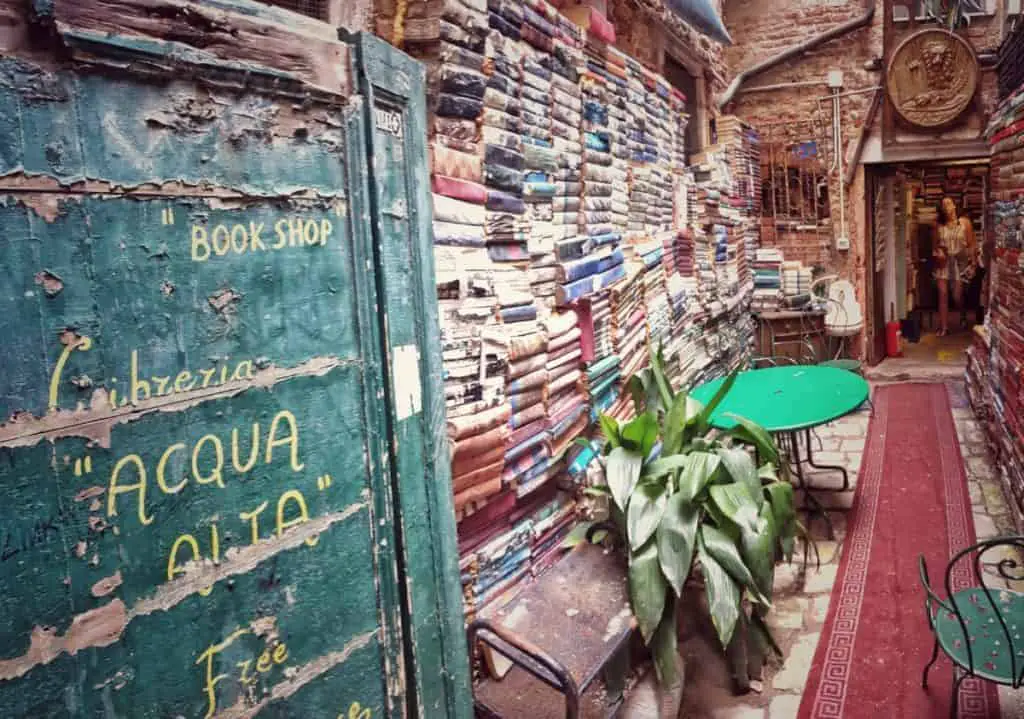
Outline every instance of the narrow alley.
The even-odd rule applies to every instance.
[[[0,0],[0,331],[8,338],[0,384],[0,717],[22,718],[567,719],[1024,719],[1024,80],[1024,14],[1017,0]]]

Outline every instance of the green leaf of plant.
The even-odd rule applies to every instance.
[[[680,474],[678,484],[678,491],[686,502],[692,502],[712,479],[720,464],[721,460],[716,454],[695,451],[689,454],[690,461]]]
[[[761,482],[753,459],[746,450],[738,448],[720,448],[717,453],[722,461],[722,466],[734,481],[745,486],[759,508],[764,501]]]
[[[717,440],[703,436],[701,437],[695,437],[688,443],[689,451],[704,451],[708,452],[715,451],[720,445]]]
[[[585,541],[587,533],[594,522],[590,521],[577,523],[563,541],[562,546],[566,548],[572,548]]]
[[[764,491],[768,498],[768,502],[771,506],[774,517],[774,523],[781,539],[795,536],[796,528],[795,524],[796,514],[794,503],[794,488],[789,482],[774,482],[764,486]]]
[[[658,527],[664,513],[668,498],[664,488],[656,484],[640,484],[630,497],[627,513],[627,524],[630,547],[635,550],[647,543]]]
[[[753,445],[757,450],[762,458],[773,464],[779,464],[779,452],[770,434],[759,425],[743,417],[730,413],[727,417],[736,421],[738,425],[729,431],[729,435],[742,442]]]
[[[665,374],[663,355],[660,349],[651,357],[651,368],[654,379],[660,398],[663,411],[668,412],[672,406],[675,398],[675,393]]]
[[[631,605],[645,643],[649,645],[652,637],[662,617],[665,605],[667,585],[658,563],[658,552],[655,542],[651,541],[638,551],[631,553],[628,574]]]
[[[798,530],[798,525],[796,521],[796,512],[794,504],[794,488],[789,482],[774,482],[765,486],[764,490],[772,509],[776,531],[779,539],[779,545],[786,560],[791,562],[795,549],[795,541]]]
[[[698,535],[698,554],[701,564],[710,615],[723,649],[727,648],[732,637],[741,611],[741,592],[740,587],[723,567],[706,548],[702,536],[709,527],[704,527]]]
[[[609,455],[606,467],[606,478],[615,504],[624,511],[639,478],[642,466],[642,456],[636,452],[630,451],[621,446],[613,449]]]
[[[758,506],[745,485],[737,483],[713,485],[709,491],[711,499],[724,515],[744,531],[754,531],[757,525],[758,517]]]
[[[689,395],[687,395],[686,410],[686,423],[696,423],[705,409],[705,405],[703,403]]]
[[[687,427],[695,414],[699,414],[700,404],[684,393],[679,393],[674,397],[673,402],[665,418],[664,431],[664,453],[669,456],[680,452],[683,446]]]
[[[746,587],[754,600],[766,604],[770,603],[762,594],[749,569],[745,563],[735,542],[727,535],[716,528],[709,525],[700,526],[699,534],[704,547],[741,587]]]
[[[657,419],[651,412],[645,412],[623,427],[621,433],[621,440],[622,446],[640,453],[642,457],[647,457],[657,440],[659,431]]]
[[[656,534],[656,540],[661,568],[663,573],[677,596],[681,594],[683,586],[690,572],[696,543],[696,535],[700,514],[697,507],[684,501],[681,495],[676,492],[668,501]]]
[[[736,525],[724,515],[714,502],[710,501],[702,502],[703,508],[706,516],[712,520],[713,525],[729,537],[733,542],[738,544],[740,537],[740,531],[738,526]]]
[[[769,601],[773,591],[775,561],[777,541],[774,519],[771,506],[766,504],[761,507],[754,531],[748,531],[741,528],[741,554],[762,596]]]
[[[758,468],[758,478],[763,482],[776,482],[779,478],[776,468],[772,463],[767,463]]]
[[[590,440],[584,437],[578,437],[573,440],[573,444],[575,444],[586,449],[593,449],[592,445]]]
[[[631,376],[627,384],[627,388],[633,401],[635,412],[638,416],[648,410],[648,394],[647,379],[644,375],[644,372],[639,372]]]
[[[600,427],[608,445],[614,449],[621,445],[620,434],[617,421],[612,417],[603,413],[599,413],[599,420]]]
[[[680,454],[676,454],[671,456],[662,456],[647,463],[643,469],[643,477],[658,478],[685,468],[690,464],[690,455]]]
[[[710,425],[711,416],[731,389],[738,376],[738,371],[733,371],[725,380],[708,403],[701,412],[698,420],[701,433],[706,433]]]
[[[680,681],[677,664],[678,660],[677,648],[678,636],[678,627],[674,600],[669,596],[664,613],[650,644],[656,672],[660,686],[665,689],[676,687]]]
[[[783,653],[773,636],[770,629],[765,621],[765,619],[759,612],[754,611],[751,617],[751,627],[753,631],[757,633],[764,643],[767,644],[778,657],[783,657]]]
[[[702,432],[699,425],[700,416],[704,409],[704,404],[693,398],[687,395],[686,406],[686,418],[684,424],[682,443],[683,447],[695,441],[698,435],[706,434],[706,429]]]

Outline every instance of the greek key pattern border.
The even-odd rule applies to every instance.
[[[945,508],[949,557],[976,541],[966,477],[963,467],[963,461],[952,413],[952,404],[948,396],[948,390],[944,384],[941,393],[936,392],[937,400],[933,402],[933,414],[939,447],[940,468],[945,484]],[[989,692],[983,681],[973,676],[962,681],[959,694],[959,716],[963,719],[987,719],[989,715]],[[972,581],[968,563],[962,562],[955,568],[952,582],[954,591],[970,586]]]
[[[863,482],[860,507],[843,551],[850,553],[840,580],[840,593],[832,597],[837,604],[821,676],[811,714],[812,719],[835,719],[843,716],[847,687],[853,662],[855,641],[866,581],[881,483],[885,444],[888,428],[889,401],[886,393],[878,393],[875,400],[875,419],[881,428],[880,434],[869,436],[865,449],[866,470],[858,482]],[[930,386],[931,417],[940,448],[940,470],[944,478],[947,551],[949,557],[975,541],[975,536],[961,454],[946,386]],[[962,719],[986,719],[989,715],[990,692],[981,680],[971,677],[962,682],[959,697],[959,712]],[[954,575],[954,589],[969,586],[970,576],[966,568]]]
[[[885,441],[888,428],[889,404],[887,393],[877,393],[874,400],[874,419],[881,431],[869,435],[865,448],[862,466],[867,468],[858,479],[859,505],[842,550],[845,568],[838,580],[840,592],[833,591],[832,600],[836,603],[832,625],[820,678],[811,714],[812,719],[831,719],[843,716],[847,689],[853,664],[855,643],[863,599],[866,589],[870,555],[882,478]]]

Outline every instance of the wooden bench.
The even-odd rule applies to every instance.
[[[621,703],[629,662],[629,642],[637,627],[630,610],[625,563],[620,553],[586,542],[582,542],[547,571],[522,589],[509,604],[472,622],[468,630],[470,652],[482,651],[487,676],[474,687],[474,700],[477,716],[540,719],[563,716],[569,718],[613,715]],[[604,687],[594,680],[604,676]]]

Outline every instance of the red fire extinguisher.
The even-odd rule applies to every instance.
[[[895,320],[894,305],[892,302],[890,308],[890,320],[886,325],[886,352],[888,357],[902,357],[901,346],[901,333],[900,324]]]

